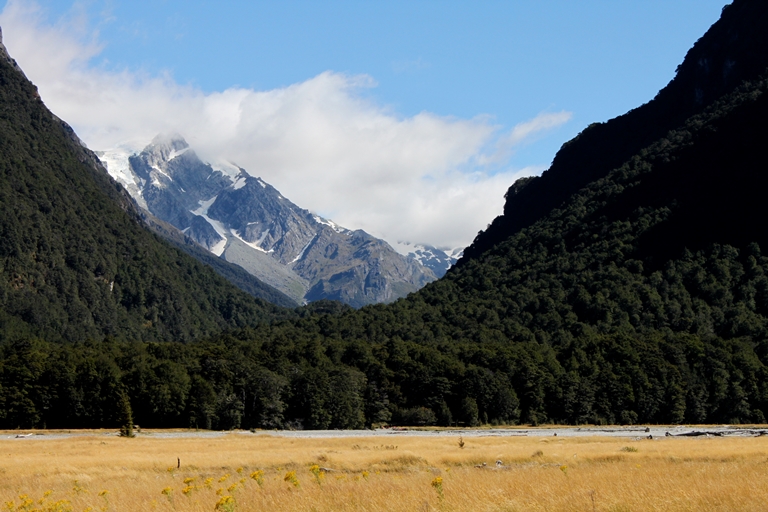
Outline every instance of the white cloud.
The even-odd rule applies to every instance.
[[[527,141],[533,136],[560,126],[570,120],[573,117],[571,112],[562,111],[555,113],[543,113],[539,115],[534,119],[517,124],[506,138],[507,142],[510,146],[515,146]]]
[[[391,241],[411,241],[445,247],[464,246],[502,210],[504,192],[516,178],[538,172],[542,169],[504,170],[503,166],[514,147],[571,119],[568,112],[543,114],[504,133],[486,117],[458,119],[425,112],[405,118],[363,97],[361,90],[376,86],[372,77],[327,72],[288,87],[266,91],[238,88],[211,93],[178,84],[170,76],[150,76],[139,71],[108,71],[92,63],[101,50],[97,36],[79,21],[77,27],[46,24],[34,4],[10,0],[0,16],[6,46],[30,79],[38,85],[42,97],[51,110],[70,124],[91,149],[108,149],[125,144],[140,148],[159,132],[180,132],[207,161],[232,161],[270,183],[296,204],[317,212],[348,228],[360,228]]]

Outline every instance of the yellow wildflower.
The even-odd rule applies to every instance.
[[[235,503],[233,496],[224,496],[219,499],[215,506],[215,510],[219,510],[227,512],[233,511]]]
[[[256,481],[259,486],[263,486],[263,481],[264,471],[262,470],[256,470],[250,474],[250,478]]]
[[[295,471],[291,471],[285,474],[284,481],[291,483],[293,486],[298,488],[299,486],[300,485]]]
[[[431,485],[436,491],[441,499],[444,497],[443,492],[443,481],[442,477],[438,476],[439,477],[436,477],[432,480]]]

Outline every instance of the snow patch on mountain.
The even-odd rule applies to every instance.
[[[320,224],[326,225],[332,228],[335,232],[342,234],[347,233],[350,231],[343,227],[338,225],[332,221],[323,218],[317,215],[313,214],[312,216],[315,221]]]
[[[274,249],[266,250],[264,249],[254,242],[249,242],[240,236],[234,228],[233,228],[228,231],[239,240],[248,246],[263,253],[268,254],[274,252]],[[265,238],[266,236],[264,233],[263,235]]]
[[[129,159],[135,152],[128,148],[120,147],[108,152],[101,152],[97,153],[100,159],[114,179],[123,184],[131,184],[135,183],[135,176],[130,167]]]
[[[304,246],[300,252],[289,264],[292,264],[300,260],[304,255],[306,251],[314,241],[318,238],[319,234],[314,237]]]
[[[132,170],[130,166],[129,158],[138,153],[135,149],[125,146],[121,146],[106,152],[95,152],[106,168],[109,174],[128,191],[141,208],[148,209],[147,204],[141,193],[142,188],[144,187],[145,181],[137,176]]]
[[[232,186],[233,190],[238,190],[242,188],[246,185],[247,178],[241,174],[237,179]]]
[[[415,255],[416,251],[421,251],[425,253],[431,253],[437,255],[445,255],[446,257],[453,258],[460,257],[464,249],[463,247],[455,248],[447,248],[443,247],[439,248],[426,244],[414,243],[410,242],[399,241],[395,242],[389,242],[392,248],[402,255],[407,256]]]
[[[463,252],[464,248],[438,248],[425,244],[416,244],[409,242],[399,241],[395,243],[390,243],[394,250],[402,255],[413,259],[417,261],[422,265],[431,269],[438,277],[442,277],[458,260]]]
[[[215,202],[218,197],[218,194],[208,200],[199,202],[200,207],[190,213],[202,216],[206,216],[211,205]]]
[[[211,253],[215,254],[216,256],[220,256],[224,251],[226,245],[228,241],[228,231],[224,225],[220,222],[210,218],[205,214],[196,214],[198,215],[207,221],[222,238],[219,242],[209,249]],[[207,206],[206,208],[206,214],[207,212]]]
[[[243,173],[248,174],[244,170],[237,165],[231,162],[227,161],[219,161],[211,163],[212,169],[220,171],[227,176],[233,181],[237,179],[239,175]]]
[[[169,162],[179,156],[180,156],[189,150],[190,149],[188,146],[184,148],[179,150],[174,150],[168,155],[167,160]]]
[[[228,242],[228,238],[223,238],[222,240],[217,243],[212,247],[209,250],[210,252],[218,257],[221,257],[225,249]]]
[[[151,168],[158,172],[167,178],[171,181],[174,179],[163,170],[159,167],[155,165],[152,165]]]
[[[214,219],[212,219],[206,215],[199,215],[208,222],[220,236],[226,239],[228,237],[229,231],[224,225],[224,224]]]

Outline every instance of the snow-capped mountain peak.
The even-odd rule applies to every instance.
[[[461,256],[463,252],[463,248],[439,248],[426,244],[399,241],[391,245],[397,252],[407,257],[412,258],[417,261],[422,265],[432,270],[438,278],[443,276],[458,260]]]
[[[189,238],[214,254],[239,265],[263,281],[279,289],[299,302],[323,299],[336,299],[356,306],[393,300],[417,289],[435,278],[433,271],[419,263],[418,257],[401,256],[386,243],[359,230],[351,231],[294,204],[261,178],[253,176],[232,162],[226,162],[212,166],[201,161],[179,134],[158,135],[139,152],[126,148],[98,153],[111,175],[123,184],[142,208],[179,229]]]

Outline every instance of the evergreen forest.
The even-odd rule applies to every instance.
[[[120,427],[130,420],[144,427],[182,427],[212,429],[328,429],[399,425],[718,423],[764,423],[768,414],[768,228],[765,175],[768,170],[768,48],[762,27],[768,26],[768,6],[755,0],[736,0],[688,54],[676,77],[655,100],[621,118],[589,127],[562,148],[547,176],[519,181],[509,189],[505,214],[480,235],[466,257],[443,278],[394,303],[355,309],[325,300],[294,309],[277,307],[238,290],[205,266],[149,232],[131,202],[41,104],[30,84],[6,62],[0,62],[0,407],[0,428]],[[530,202],[560,184],[556,197],[524,220],[512,220],[518,200]],[[715,70],[704,77],[695,65],[703,59],[730,64],[738,81]],[[560,181],[571,158],[575,175]],[[682,105],[665,117],[661,105]],[[672,93],[682,95],[678,102],[663,98]]]

